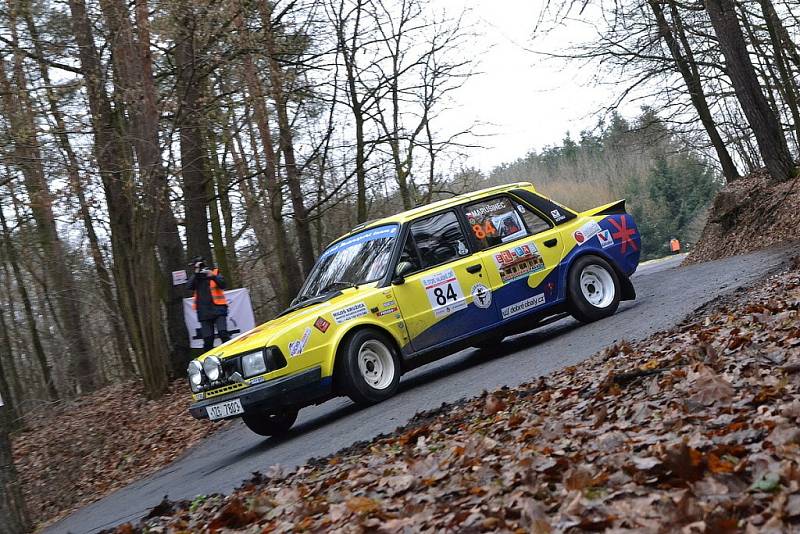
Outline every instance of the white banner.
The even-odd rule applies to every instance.
[[[228,302],[228,314],[227,318],[228,330],[232,339],[254,328],[256,325],[248,289],[242,288],[224,292]],[[200,326],[196,312],[192,307],[193,298],[186,298],[183,302],[184,316],[192,348],[203,348],[203,340],[200,334]],[[221,344],[219,337],[215,337],[215,346]]]

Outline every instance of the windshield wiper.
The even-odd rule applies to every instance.
[[[358,285],[351,282],[339,281],[334,281],[324,287],[319,293],[321,295],[327,293],[336,289],[358,288]]]
[[[335,290],[350,288],[358,288],[358,285],[350,282],[334,281],[323,288],[320,292],[313,296],[307,295],[298,296],[290,305],[290,306],[278,315],[279,317],[298,309],[303,308],[326,301],[332,297],[329,293]]]

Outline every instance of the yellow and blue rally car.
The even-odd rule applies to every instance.
[[[364,405],[379,402],[396,393],[402,372],[469,346],[491,346],[510,334],[531,329],[549,319],[568,313],[584,323],[614,314],[620,301],[636,298],[629,278],[639,264],[640,240],[634,220],[625,210],[624,199],[579,214],[539,194],[531,183],[515,183],[462,195],[361,225],[331,244],[322,254],[291,306],[276,318],[212,350],[190,363],[188,371],[194,401],[189,410],[195,418],[221,419],[240,416],[249,428],[262,436],[286,432],[295,421],[299,409],[343,394]]]

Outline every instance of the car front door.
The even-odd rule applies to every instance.
[[[394,294],[406,325],[413,351],[417,352],[467,336],[493,324],[497,317],[488,289],[486,267],[481,258],[471,252],[469,241],[455,211],[449,210],[410,222],[398,266],[405,265],[406,269],[402,283],[395,283]]]
[[[464,214],[470,231],[472,243],[487,268],[487,275],[500,322],[540,310],[554,303],[558,297],[558,266],[563,255],[564,245],[561,232],[531,206],[527,206],[508,195],[499,195],[465,205]]]

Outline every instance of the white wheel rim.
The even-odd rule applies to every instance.
[[[393,381],[395,374],[395,367],[391,352],[384,344],[376,340],[368,340],[361,345],[358,355],[358,364],[361,375],[365,382],[373,388],[380,390],[387,388]]]
[[[580,284],[582,293],[585,299],[593,306],[597,308],[604,308],[610,305],[615,296],[615,288],[613,280],[609,272],[605,269],[597,265],[589,265],[582,270],[580,277]]]

